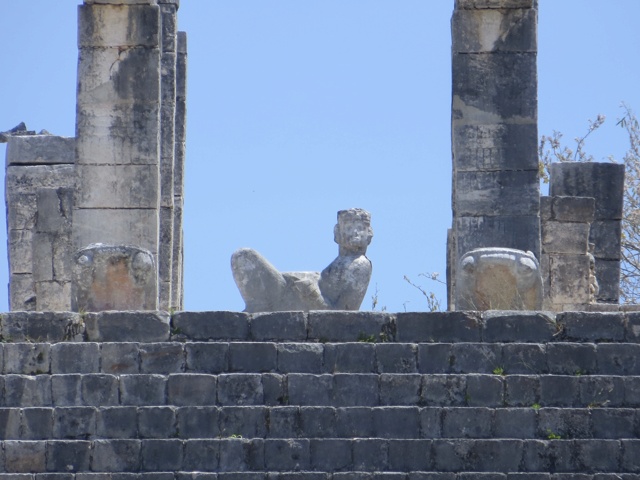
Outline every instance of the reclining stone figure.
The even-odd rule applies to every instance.
[[[334,240],[339,246],[339,256],[321,272],[280,272],[256,251],[248,248],[239,249],[232,255],[231,264],[234,279],[246,304],[245,312],[263,312],[301,310],[358,310],[366,293],[371,276],[372,268],[370,260],[365,256],[366,250],[371,241],[373,233],[370,223],[370,214],[364,210],[356,208],[338,211],[338,222],[334,228]]]

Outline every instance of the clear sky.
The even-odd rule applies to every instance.
[[[418,275],[438,271],[444,280],[446,231],[451,222],[450,106],[451,102],[450,21],[454,0],[181,0],[178,27],[188,33],[189,62],[186,184],[185,199],[185,308],[189,310],[242,310],[244,306],[230,273],[229,256],[238,247],[254,247],[281,270],[322,270],[338,254],[332,232],[337,210],[357,206],[371,211],[375,237],[367,253],[374,267],[369,291],[361,309],[369,309],[377,289],[378,305],[392,311],[420,311],[428,308],[420,292],[402,279],[405,275],[440,297],[446,308],[444,287]],[[539,134],[563,131],[568,140],[585,133],[588,119],[604,113],[609,120],[586,146],[597,158],[622,157],[627,146],[624,131],[615,125],[622,100],[640,112],[640,0],[539,0]],[[3,51],[0,75],[0,132],[24,121],[31,130],[45,129],[56,135],[73,136],[75,127],[76,39],[76,8],[80,0],[0,0],[0,42]],[[8,282],[6,255],[0,252],[0,286]],[[0,311],[7,311],[7,295],[0,293]],[[0,251],[5,250],[6,232],[0,232]]]

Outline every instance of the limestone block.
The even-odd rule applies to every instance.
[[[552,164],[550,170],[550,196],[572,196],[591,197],[595,199],[595,220],[603,220],[622,219],[624,176],[624,165],[620,164],[593,162],[565,162]]]
[[[594,221],[595,207],[595,199],[590,197],[566,196],[556,196],[552,198],[552,202],[553,216],[555,220],[566,222],[579,222],[590,223]]]
[[[169,104],[175,102],[176,94],[176,77],[177,57],[176,53],[168,52],[163,52],[161,58],[161,100],[163,104]]]
[[[99,0],[86,3],[78,8],[78,48],[89,47],[129,47],[136,46],[157,47],[160,40],[160,12],[156,1],[142,0]],[[128,6],[126,8],[110,6],[114,4]]]
[[[152,165],[158,163],[158,140],[160,131],[158,103],[147,105],[114,105],[110,106],[90,105],[82,105],[77,112],[77,128],[78,134],[77,151],[79,164],[125,164]]]
[[[619,299],[620,269],[620,262],[617,260],[609,260],[596,258],[596,274],[600,289],[598,294],[596,297],[599,302],[612,302],[617,303]]]
[[[8,235],[8,245],[9,267],[10,274],[32,273],[33,267],[32,244],[32,238],[33,234],[31,230],[9,230]]]
[[[454,11],[452,21],[452,51],[468,53],[504,52],[537,52],[537,10],[530,8],[520,8],[518,9],[461,9]]]
[[[547,253],[587,254],[588,250],[589,223],[572,223],[552,221],[542,222],[542,233],[541,237],[542,245],[542,249]]]
[[[497,248],[483,248],[468,252],[461,259],[457,268],[456,287],[456,309],[461,310],[540,310],[542,306],[542,279],[538,262],[531,252],[525,252],[513,249]]]
[[[91,48],[79,50],[78,76],[81,80],[78,85],[77,98],[79,105],[94,104],[102,104],[106,105],[128,103],[145,104],[158,102],[160,97],[160,77],[161,71],[159,50],[146,48]]]
[[[538,138],[537,125],[533,123],[517,124],[506,124],[467,125],[453,125],[453,145],[452,146],[456,171],[531,170],[538,170],[537,146]]]
[[[550,255],[542,251],[539,263],[542,278],[543,296],[543,310],[554,310],[550,297],[549,297],[551,289],[550,278]]]
[[[174,2],[162,2],[161,0],[160,4],[162,31],[162,50],[165,52],[175,52],[177,40],[177,20],[176,16],[177,6]]]
[[[158,212],[154,209],[75,209],[74,214],[73,245],[84,245],[103,242],[114,245],[133,244],[150,251],[155,255],[157,251],[158,223]]]
[[[176,61],[176,92],[177,98],[185,99],[187,90],[186,86],[187,70],[187,36],[186,32],[178,32],[177,37],[177,53],[178,53]]]
[[[52,281],[43,281],[41,282],[35,282],[36,302],[36,311],[71,311],[71,281],[64,282]]]
[[[156,208],[158,203],[158,165],[86,165],[78,164],[77,169],[77,183],[76,202],[77,208]]]
[[[548,196],[540,196],[540,218],[542,222],[553,219],[552,201],[552,197]]]
[[[453,92],[452,125],[469,124],[534,123],[537,117],[537,73],[535,53],[519,53],[515,54],[454,54],[452,59],[453,79]]]
[[[35,229],[38,232],[57,233],[59,232],[70,231],[72,214],[73,198],[73,190],[69,188],[38,188],[36,191],[37,213]]]
[[[94,244],[74,253],[73,306],[75,311],[89,311],[93,312],[109,310],[155,310],[157,306],[157,290],[156,269],[152,253],[139,248],[130,246],[112,246],[101,244]]]
[[[171,307],[180,311],[183,307],[182,299],[183,293],[183,251],[182,206],[182,202],[177,202],[173,210],[174,216],[173,233],[174,237],[172,259],[172,275],[171,279],[172,287]]]
[[[33,241],[32,245],[34,262],[33,267],[33,273],[34,281],[50,281],[54,279],[53,274],[53,240],[50,234],[42,233],[36,233],[33,237]]]
[[[459,172],[454,173],[454,210],[458,216],[486,216],[509,215],[516,216],[537,215],[539,210],[539,189],[538,170],[531,171]]]
[[[455,219],[455,223],[458,258],[462,257],[465,253],[478,248],[493,247],[511,248],[526,251],[530,251],[538,258],[540,250],[540,222],[538,216],[504,216],[498,217],[490,216],[468,217],[459,216]]]
[[[53,267],[53,278],[58,281],[70,281],[72,277],[72,259],[73,245],[71,240],[72,236],[70,230],[68,233],[55,235],[52,239],[53,255],[52,263]]]
[[[11,165],[30,164],[28,165],[41,164],[73,164],[75,161],[75,138],[49,135],[30,135],[28,136],[10,136],[7,144],[6,161],[7,166]]]
[[[7,186],[6,200],[7,206],[7,220],[8,228],[12,230],[31,230],[35,228],[37,213],[37,198],[35,194],[13,193],[9,191]]]
[[[36,307],[36,295],[34,286],[33,277],[31,274],[10,274],[9,285],[9,307],[11,311],[34,311]]]
[[[19,193],[35,194],[38,188],[73,188],[74,182],[74,165],[38,165],[30,166],[22,165],[20,166],[7,166],[5,179],[7,192],[12,194]]]
[[[595,248],[593,254],[597,259],[617,260],[621,259],[621,220],[595,220],[591,225],[590,236],[589,238],[590,242],[595,244]]]
[[[537,0],[455,0],[455,9],[489,9],[493,8],[502,9],[506,9],[535,8],[537,5]]]
[[[549,297],[554,304],[585,304],[589,303],[589,259],[587,255],[549,255],[550,288]]]

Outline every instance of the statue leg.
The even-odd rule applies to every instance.
[[[246,304],[245,312],[262,312],[275,311],[278,305],[278,301],[282,298],[286,287],[286,281],[282,274],[268,261],[253,249],[243,248],[234,252],[231,258],[231,265],[234,279]]]

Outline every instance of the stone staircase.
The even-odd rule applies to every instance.
[[[159,312],[108,312],[92,314],[14,312],[2,315],[0,434],[0,479],[118,480],[131,479],[318,479],[452,480],[457,479],[640,479],[640,313],[453,312],[449,313],[289,312],[250,315],[232,312],[179,312],[172,316]]]

